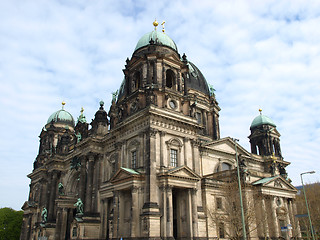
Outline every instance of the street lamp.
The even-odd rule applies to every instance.
[[[240,204],[241,210],[242,224],[243,236],[243,240],[246,240],[246,229],[245,224],[244,211],[242,197],[241,182],[240,177],[240,173],[238,157],[237,148],[237,143],[235,143],[239,141],[238,139],[231,139],[234,141],[235,147],[235,152],[237,168],[238,186],[239,186]]]
[[[316,172],[314,171],[308,171],[310,172],[305,172],[300,174],[301,180],[302,185],[304,194],[305,200],[307,211],[308,216],[309,220],[310,228],[311,229],[311,233],[313,240],[315,240],[312,224],[312,223],[309,210],[307,199],[307,196],[306,195],[304,186],[303,181],[302,175],[305,174],[313,174]]]

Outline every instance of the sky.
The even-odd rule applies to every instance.
[[[250,0],[245,1],[213,0],[208,1],[172,0],[153,1],[107,0],[54,0],[50,1],[36,0],[12,0],[0,2],[0,112],[0,207],[9,207],[19,210],[28,197],[30,179],[26,176],[32,172],[33,164],[38,152],[40,133],[50,115],[61,108],[61,102],[66,101],[65,109],[71,113],[75,119],[80,115],[81,106],[85,109],[84,113],[89,123],[98,109],[100,100],[105,101],[105,109],[109,109],[112,95],[120,86],[124,76],[123,71],[126,58],[131,56],[140,37],[153,30],[152,22],[156,19],[160,22],[165,21],[166,34],[174,40],[181,55],[185,53],[190,61],[198,67],[212,86],[216,89],[215,94],[221,108],[220,115],[221,137],[234,137],[240,140],[240,144],[250,152],[249,139],[251,121],[259,114],[258,109],[262,108],[262,113],[274,121],[281,136],[281,146],[283,159],[292,163],[286,168],[293,185],[301,185],[300,173],[313,170],[317,173],[304,175],[304,181],[309,184],[320,180],[319,150],[320,141],[320,1]]]

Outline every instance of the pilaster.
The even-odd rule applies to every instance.
[[[92,211],[91,207],[92,203],[92,187],[93,181],[94,163],[94,157],[91,153],[88,157],[88,174],[86,188],[86,195],[85,208],[85,212],[87,212],[87,213]]]

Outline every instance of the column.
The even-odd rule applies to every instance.
[[[183,162],[186,167],[187,165],[187,143],[189,139],[185,137],[183,139],[184,143],[183,147],[184,153],[183,159],[184,161]]]
[[[48,220],[51,221],[53,220],[55,215],[54,210],[55,200],[56,196],[57,182],[58,173],[57,171],[53,171],[52,174],[52,180],[51,184],[50,193],[48,215]]]
[[[100,156],[98,156],[96,161],[93,164],[93,179],[92,192],[92,196],[91,211],[96,212],[97,212],[98,203],[97,198],[97,194],[99,186],[100,176],[100,166],[99,166],[101,162],[100,159],[102,158],[101,154]]]
[[[86,182],[86,157],[84,156],[82,156],[81,159],[80,177],[79,188],[79,197],[84,203],[85,198]]]
[[[195,153],[196,143],[195,145],[195,140],[191,140],[192,154],[192,170],[195,171],[195,157],[196,159]]]
[[[135,186],[133,186],[131,191],[132,205],[132,209],[131,228],[131,237],[138,237],[139,235],[139,221],[140,223],[139,214],[139,187]]]
[[[67,222],[68,209],[67,208],[63,208],[61,212],[60,221],[61,219],[60,232],[60,238],[58,239],[64,239],[66,234]]]
[[[197,189],[192,189],[190,190],[191,194],[192,216],[192,221],[193,237],[198,237],[198,218],[197,207],[198,203],[197,198]]]
[[[108,207],[108,203],[107,199],[105,199],[101,200],[102,209],[101,207],[102,216],[101,216],[102,218],[100,232],[100,238],[104,238],[106,237],[107,221]]]
[[[151,208],[156,208],[159,206],[156,206],[158,202],[157,194],[157,190],[158,186],[157,187],[156,165],[156,150],[155,152],[156,144],[156,131],[153,129],[149,129],[149,130],[146,134],[146,150],[145,148],[146,156],[145,167],[146,171],[145,176],[146,174],[145,195],[145,204],[144,208],[150,208],[151,205],[153,206]]]
[[[88,174],[86,190],[86,195],[85,208],[85,212],[91,212],[92,194],[92,187],[93,179],[94,157],[91,153],[88,157],[89,161],[88,166]]]
[[[286,209],[286,221],[287,225],[290,224],[292,225],[293,222],[291,222],[290,215],[288,200],[289,199],[283,198],[284,205]],[[287,232],[289,239],[292,237],[292,229],[287,229]]]
[[[166,198],[167,204],[166,202],[167,207],[166,211],[167,215],[167,226],[166,230],[167,234],[167,237],[173,237],[173,207],[172,190],[172,186],[167,185],[166,190],[167,200]]]
[[[41,190],[40,203],[40,207],[45,206],[45,205],[47,202],[47,181],[43,179],[41,181]]]
[[[114,191],[114,195],[113,210],[113,235],[112,233],[113,238],[118,238],[119,226],[119,191]]]
[[[280,235],[279,229],[279,225],[276,212],[277,206],[275,201],[276,201],[275,197],[273,197],[269,200],[271,200],[271,207],[272,215],[274,226],[274,237],[279,237]]]
[[[166,237],[167,235],[167,196],[166,185],[165,187],[164,185],[160,187],[161,195],[161,204],[160,202],[161,208],[161,227],[161,233],[160,231],[161,237]]]
[[[164,150],[165,145],[164,140],[165,132],[161,131],[160,134],[160,167],[164,166],[164,158],[165,148]]]
[[[58,208],[57,211],[56,223],[55,234],[55,239],[61,239],[60,236],[61,236],[61,232],[62,218],[62,209],[60,208]]]
[[[265,202],[265,198],[262,196],[261,202],[262,206],[261,218],[262,220],[262,230],[263,228],[264,237],[270,237],[269,230],[268,220],[267,217],[268,217],[267,214]]]

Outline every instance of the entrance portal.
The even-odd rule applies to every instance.
[[[172,190],[172,194],[173,218],[173,237],[176,239],[183,239],[191,237],[191,231],[190,227],[191,227],[190,223],[192,223],[191,218],[191,207],[190,209],[191,204],[188,197],[188,189],[175,188]]]

